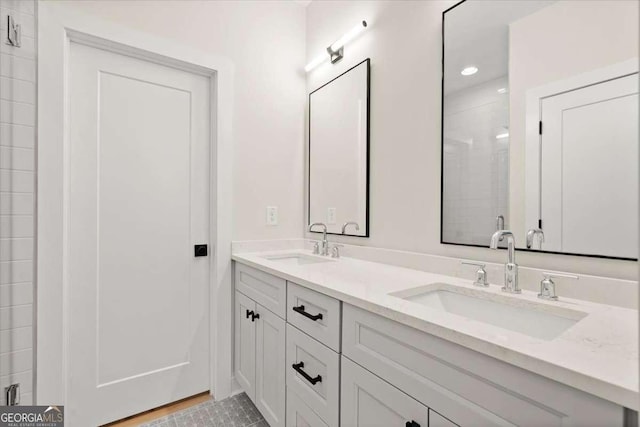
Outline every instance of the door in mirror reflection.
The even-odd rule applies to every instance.
[[[309,224],[317,222],[327,224],[327,233],[368,237],[368,183],[369,117],[369,58],[311,93],[309,99],[309,199],[308,216]]]
[[[454,244],[488,246],[492,234],[500,228],[514,232],[517,248],[556,253],[630,259],[638,259],[638,102],[639,2],[611,0],[466,0],[447,10],[443,18],[444,29],[442,159],[442,205],[441,242]]]
[[[541,169],[540,214],[545,235],[544,248],[548,250],[576,253],[589,253],[630,258],[637,258],[638,252],[638,75],[633,74],[545,98],[540,102],[541,120],[543,127],[540,139]]]

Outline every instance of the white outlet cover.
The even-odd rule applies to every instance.
[[[336,215],[337,215],[335,207],[329,207],[327,213],[327,224],[336,224]]]
[[[278,208],[275,206],[268,206],[266,209],[266,224],[272,226],[274,226],[278,225]]]

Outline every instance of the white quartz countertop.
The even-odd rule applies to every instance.
[[[302,253],[311,255],[309,251],[290,250],[253,253],[236,253],[231,257],[236,261],[282,278],[436,336],[629,408],[639,410],[638,377],[639,364],[638,351],[638,311],[562,297],[556,302],[540,300],[535,292],[525,291],[517,295],[505,294],[496,284],[484,289],[473,286],[470,280],[436,274],[379,263],[343,257],[337,260],[301,265],[266,259],[275,255]],[[494,295],[497,299],[513,298],[515,306],[536,304],[538,308],[551,312],[564,310],[585,313],[585,317],[558,336],[550,340],[540,339],[440,310],[431,309],[421,304],[390,295],[433,283],[444,283],[461,288],[461,292],[482,291]]]

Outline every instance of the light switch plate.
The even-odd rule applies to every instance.
[[[266,224],[270,226],[274,226],[278,225],[278,208],[274,206],[268,206],[266,209]]]
[[[327,224],[336,224],[336,208],[334,207],[329,207],[327,213]]]

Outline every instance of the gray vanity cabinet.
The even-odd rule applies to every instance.
[[[286,388],[285,381],[286,324],[285,319],[286,281],[240,264],[235,264],[235,291],[234,342],[234,365],[235,377],[241,387],[254,403],[271,427],[285,427]]]
[[[274,314],[258,305],[259,318],[256,324],[256,390],[255,405],[272,427],[283,427],[285,422],[285,399],[286,395],[285,378],[285,368],[282,361],[285,360],[286,322]]]
[[[430,409],[429,412],[429,427],[456,427],[457,425],[434,411]]]
[[[340,361],[341,301],[303,287],[291,282],[287,282],[287,335],[286,374],[287,388],[290,395],[295,395],[299,400],[298,406],[308,405],[308,409],[318,416],[320,422],[332,427],[338,427],[340,423],[339,415],[340,401]],[[300,416],[304,415],[303,408],[296,408]]]
[[[559,426],[586,427],[623,426],[623,408],[615,404],[450,342],[359,308],[343,304],[343,360],[350,359],[436,412],[433,425],[445,425],[448,420],[460,426],[513,426],[532,427]],[[347,371],[346,367],[343,371],[343,382]],[[343,402],[347,395],[343,392]],[[442,420],[436,414],[447,419]]]
[[[286,412],[286,427],[328,427],[328,425],[295,393],[290,390],[287,391]]]
[[[429,408],[409,396],[347,358],[342,356],[341,425],[353,427],[390,426],[406,427],[429,427]]]
[[[236,291],[235,298],[235,374],[237,381],[272,427],[284,427],[285,411],[285,365],[286,322],[282,319],[240,292]]]
[[[624,426],[624,410],[621,406],[425,332],[245,265],[235,264],[235,378],[272,427],[369,427],[386,426],[413,427],[497,426],[546,427],[595,427]]]
[[[255,378],[256,356],[256,328],[251,316],[246,313],[255,312],[256,306],[255,302],[241,293],[236,291],[235,296],[235,316],[234,320],[235,326],[235,349],[234,353],[235,375],[236,379],[249,398],[255,401]]]

